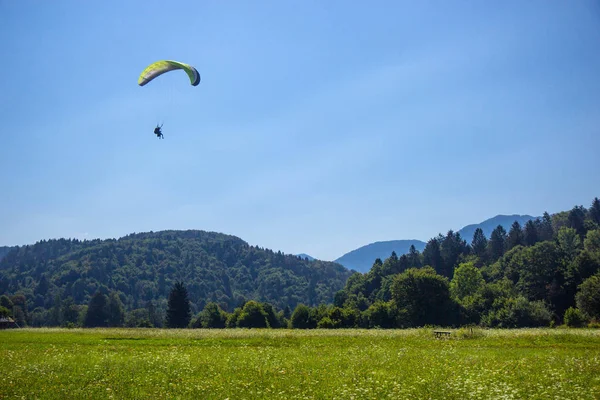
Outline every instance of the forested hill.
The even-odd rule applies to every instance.
[[[57,296],[63,299],[71,296],[76,304],[86,304],[98,289],[118,292],[127,310],[142,308],[151,300],[160,308],[166,307],[166,299],[175,281],[183,281],[188,290],[193,312],[201,310],[207,302],[213,301],[230,310],[247,300],[253,299],[268,302],[281,309],[287,306],[293,309],[298,303],[311,304],[330,303],[336,291],[342,288],[351,272],[335,262],[309,261],[300,257],[253,246],[236,237],[217,233],[191,230],[132,234],[119,239],[83,241],[65,239],[42,241],[32,245],[13,248],[0,262],[0,294],[24,293],[29,311],[37,308],[52,309]]]
[[[9,251],[13,249],[13,247],[5,246],[0,246],[0,260],[2,260],[2,259]]]

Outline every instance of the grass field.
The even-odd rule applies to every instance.
[[[25,329],[0,332],[0,398],[113,399],[143,398],[148,399],[179,398],[204,399],[475,399],[600,399],[600,330],[476,330],[472,336],[468,331],[455,331],[450,339],[434,339],[431,329],[397,330],[170,330],[148,329]]]

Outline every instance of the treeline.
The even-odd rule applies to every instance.
[[[165,313],[170,288],[178,281],[184,281],[189,294],[192,313],[199,313],[209,301],[219,304],[222,309],[230,311],[252,299],[269,303],[281,309],[287,306],[293,308],[300,303],[314,305],[331,302],[336,292],[342,288],[351,272],[336,263],[309,260],[249,244],[234,236],[202,231],[164,231],[128,235],[120,239],[83,241],[65,239],[41,241],[33,245],[13,248],[0,261],[0,290],[17,308],[22,323],[34,326],[55,326],[67,323],[82,324],[82,313],[96,292],[118,297],[127,315],[132,315],[132,321],[147,312],[151,315]],[[160,318],[156,316],[154,325],[162,326],[157,322]]]
[[[228,313],[215,303],[208,303],[202,311],[193,317],[189,315],[179,326],[214,328],[240,327],[341,328],[401,328],[434,325],[452,326],[475,325],[510,328],[562,325],[583,326],[588,323],[599,326],[600,316],[600,201],[595,197],[590,208],[578,206],[567,212],[558,213],[551,216],[547,213],[540,219],[528,221],[523,227],[516,221],[507,233],[502,226],[497,226],[488,240],[480,229],[476,230],[469,244],[454,231],[432,238],[421,253],[412,248],[408,254],[399,257],[393,253],[385,260],[377,259],[368,274],[355,273],[348,280],[344,289],[336,293],[333,304],[310,307],[299,303],[293,311],[288,307],[278,311],[269,303],[250,301]]]
[[[579,205],[569,211],[550,215],[546,212],[541,219],[530,220],[523,227],[516,221],[507,232],[500,224],[487,239],[480,229],[476,230],[470,243],[452,231],[429,240],[422,253],[412,248],[409,253],[400,257],[394,254],[384,261],[377,259],[369,273],[351,275],[344,289],[335,295],[334,305],[347,312],[369,316],[376,315],[368,324],[384,327],[405,327],[431,325],[460,325],[475,324],[491,327],[523,327],[546,326],[559,324],[582,325],[587,321],[600,320],[600,201],[595,197],[589,209]]]
[[[0,298],[0,314],[13,316],[19,323],[32,325],[164,327],[219,328],[248,327],[289,328],[402,328],[435,325],[451,326],[474,325],[511,328],[560,325],[583,326],[590,323],[597,327],[600,320],[600,201],[595,197],[590,207],[576,206],[571,210],[529,221],[523,227],[516,221],[508,232],[500,225],[487,238],[479,228],[469,243],[453,230],[429,240],[422,253],[412,247],[408,253],[399,257],[394,253],[385,260],[377,259],[368,273],[354,273],[348,278],[344,287],[331,296],[333,303],[321,300],[319,306],[298,300],[294,305],[278,301],[241,299],[234,307],[206,296],[199,299],[197,292],[188,289],[195,284],[187,280],[176,281],[167,288],[164,307],[158,307],[151,297],[136,307],[127,307],[126,301],[131,301],[117,286],[99,285],[85,303],[77,303],[72,296],[61,297],[57,294],[51,307],[31,311],[30,300],[22,292]],[[56,281],[44,280],[42,272],[31,293],[36,296],[47,292]],[[11,270],[14,277],[20,267],[13,265]],[[310,285],[304,285],[304,291],[310,291]],[[229,264],[238,265],[235,257]],[[15,257],[12,251],[6,258]]]

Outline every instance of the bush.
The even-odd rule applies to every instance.
[[[0,317],[10,317],[11,315],[10,311],[5,307],[1,306],[0,307]]]
[[[296,308],[292,314],[290,321],[290,327],[296,329],[308,329],[315,328],[316,325],[311,317],[311,311],[309,307],[300,303]]]
[[[596,319],[600,319],[600,274],[597,274],[585,280],[579,287],[579,291],[576,296],[577,307],[589,317]]]
[[[585,316],[583,314],[580,310],[576,308],[571,307],[566,310],[564,317],[564,322],[566,326],[573,327],[583,327],[586,322]]]
[[[598,321],[593,320],[588,324],[588,328],[595,329],[600,329],[600,322]]]
[[[237,326],[244,328],[269,328],[268,317],[261,304],[253,300],[246,302],[237,320]]]
[[[536,301],[530,302],[522,296],[516,298],[500,299],[494,304],[494,309],[482,317],[482,325],[490,327],[507,328],[536,327],[549,326],[553,316],[546,306],[542,301]]]
[[[325,317],[321,319],[317,325],[317,328],[320,329],[330,329],[337,328],[336,324],[328,317]]]

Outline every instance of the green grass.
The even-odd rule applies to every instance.
[[[397,330],[241,330],[77,329],[25,329],[0,332],[0,398],[113,399],[145,398],[156,399],[362,399],[600,399],[600,330],[535,329],[519,330],[476,330],[472,336],[465,330],[455,331],[450,339],[434,339],[431,329]]]

